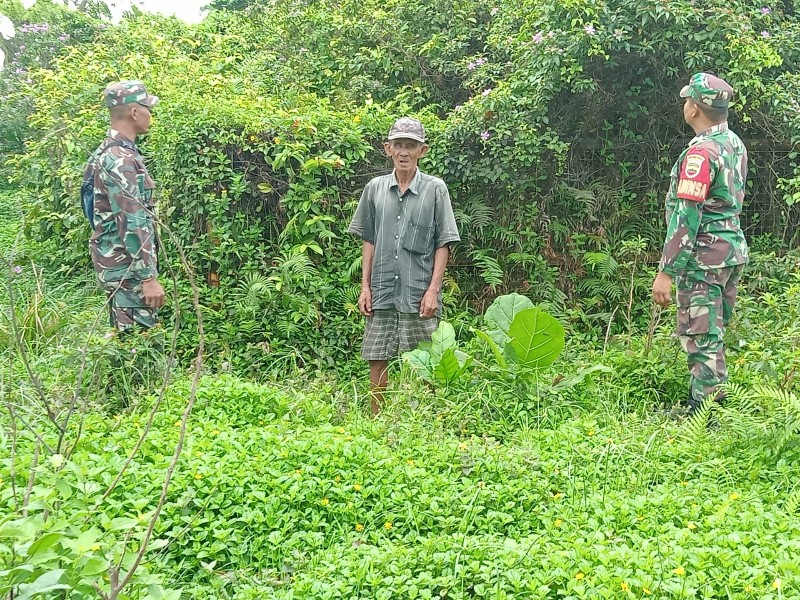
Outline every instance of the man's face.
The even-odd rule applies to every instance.
[[[686,98],[683,107],[683,113],[684,119],[687,124],[692,125],[698,114],[699,110],[694,101],[690,98]]]
[[[146,134],[150,127],[152,118],[152,109],[149,107],[135,102],[131,111],[131,116],[136,128],[137,134]]]
[[[390,140],[383,145],[388,156],[392,159],[395,170],[404,173],[412,173],[416,170],[419,159],[423,157],[427,152],[429,146],[415,140],[406,138]]]

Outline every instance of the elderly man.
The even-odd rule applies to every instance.
[[[690,414],[695,413],[707,398],[719,400],[718,386],[727,380],[723,335],[734,309],[738,283],[748,259],[748,248],[739,218],[745,194],[747,171],[747,151],[742,141],[727,125],[728,109],[734,90],[723,80],[708,73],[696,73],[682,90],[684,120],[696,134],[673,167],[670,188],[666,201],[667,234],[657,276],[653,285],[653,300],[661,306],[670,305],[673,278],[677,289],[677,330],[683,349],[687,354],[690,373]]]
[[[389,361],[400,353],[414,348],[421,342],[429,340],[437,327],[442,308],[441,287],[451,245],[460,240],[447,187],[441,179],[422,173],[418,168],[418,162],[428,151],[424,128],[418,120],[405,117],[397,120],[391,128],[383,149],[393,162],[394,169],[391,174],[374,178],[365,187],[349,230],[363,240],[362,290],[358,302],[359,310],[367,318],[361,354],[370,366],[371,411],[374,415],[380,412],[387,383]]]
[[[86,173],[94,184],[94,207],[90,217],[94,230],[89,242],[93,264],[101,286],[107,294],[112,326],[125,332],[135,326],[148,329],[157,323],[156,311],[165,303],[165,292],[157,278],[157,247],[153,195],[155,185],[135,144],[136,137],[149,131],[152,110],[158,101],[158,97],[149,95],[142,81],[130,80],[109,85],[104,92],[104,101],[110,112],[111,127],[105,140],[92,155],[86,167]]]

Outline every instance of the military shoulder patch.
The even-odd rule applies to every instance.
[[[682,164],[677,189],[677,198],[697,202],[702,202],[706,200],[711,182],[711,174],[708,150],[702,147],[697,147],[689,150]]]

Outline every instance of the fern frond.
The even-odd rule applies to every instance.
[[[473,261],[485,283],[493,289],[502,285],[504,277],[504,273],[502,268],[496,259],[487,255],[484,250],[476,250],[471,253]]]
[[[695,412],[686,422],[681,433],[681,438],[685,443],[694,444],[703,441],[708,437],[708,425],[715,403],[712,398],[706,398],[699,408]]]
[[[788,514],[793,515],[797,514],[800,510],[800,486],[796,486],[789,494],[784,503],[784,509]]]

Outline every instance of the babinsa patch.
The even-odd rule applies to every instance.
[[[676,194],[678,198],[695,202],[702,202],[707,198],[711,182],[710,164],[707,149],[701,147],[696,148],[692,148],[685,157],[681,169]]]

